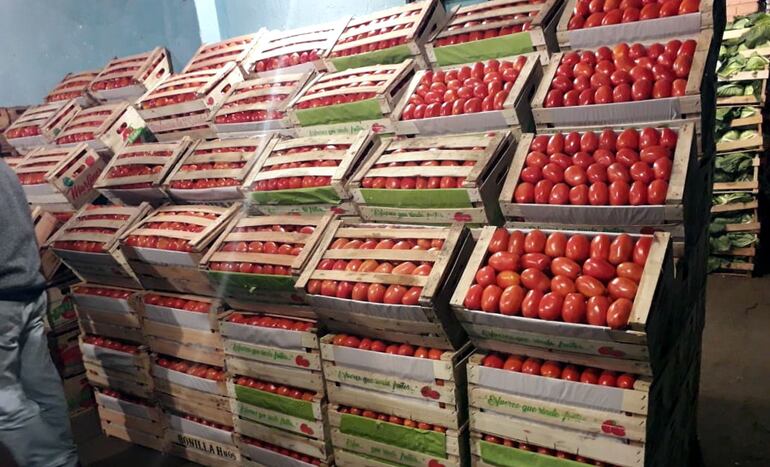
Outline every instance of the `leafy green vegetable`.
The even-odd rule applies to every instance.
[[[719,138],[718,143],[722,143],[731,142],[738,140],[740,133],[736,130],[730,130],[725,133]]]
[[[715,236],[709,237],[709,244],[711,252],[722,253],[738,248],[746,248],[755,244],[758,240],[757,234],[745,232],[731,232]]]
[[[741,107],[738,116],[738,118],[742,118],[741,119],[750,117],[755,115],[759,112],[756,108],[750,107]]]
[[[755,71],[762,70],[766,67],[769,61],[755,52],[748,58],[743,68],[744,71]]]
[[[739,96],[744,95],[745,91],[744,86],[738,83],[725,83],[725,84],[718,86],[716,92],[718,97],[728,97]]]
[[[750,49],[756,48],[761,43],[770,40],[770,18],[767,17],[755,22],[751,29],[742,35],[741,38],[744,44]]]
[[[726,193],[713,196],[712,201],[712,205],[723,205],[733,203],[745,203],[749,202],[754,201],[754,197],[752,194],[743,192],[733,192],[731,193]]]
[[[753,154],[739,152],[721,155],[717,155],[715,159],[715,169],[729,173],[737,174],[744,172],[752,167]]]
[[[741,131],[739,136],[738,139],[741,140],[747,140],[755,137],[758,136],[758,132],[754,130],[745,130]]]

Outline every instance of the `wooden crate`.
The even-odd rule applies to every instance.
[[[245,212],[235,216],[201,260],[201,266],[211,282],[211,288],[230,305],[237,309],[268,312],[303,317],[312,317],[301,296],[296,293],[295,284],[331,223],[333,215],[315,216],[294,215],[252,216]],[[300,246],[301,250],[298,255],[280,253],[248,252],[250,242],[272,242]],[[284,268],[287,274],[252,273],[252,264]],[[299,231],[288,232],[273,228],[273,226],[292,227]],[[311,233],[299,232],[305,227],[310,227]],[[248,251],[242,251],[245,245]]]
[[[751,117],[746,119],[738,119],[739,123],[732,123],[731,128],[743,127],[741,128],[745,130],[747,129],[754,130],[758,133],[750,138],[727,142],[716,142],[716,150],[718,153],[722,153],[751,150],[757,150],[762,151],[764,148],[764,142],[763,138],[762,125],[761,121],[754,124],[746,124],[740,125],[740,121],[754,120]],[[758,115],[757,118],[762,119],[761,115]]]
[[[325,393],[317,326],[314,322],[307,322],[312,328],[305,330],[274,328],[248,324],[234,320],[235,316],[243,316],[236,312],[227,319],[221,320],[219,324],[224,344],[226,364],[229,371],[252,378],[261,378],[267,375],[269,379],[294,387],[311,390],[321,393]],[[277,320],[283,319],[280,315],[246,315],[245,317],[266,317]]]
[[[759,204],[757,200],[746,202],[732,203],[721,205],[713,205],[710,211],[713,217],[720,214],[730,214],[748,211],[752,214],[753,217],[752,222],[746,223],[730,223],[725,225],[725,232],[759,232],[761,226],[760,226],[758,210]]]
[[[168,452],[199,464],[215,467],[240,465],[240,453],[238,448],[235,444],[234,434],[232,430],[232,422],[225,424],[223,428],[211,426],[172,412],[167,412],[167,416],[169,427],[167,431],[166,439],[169,445]],[[197,417],[198,411],[188,412],[197,415],[193,418],[209,421],[206,417]]]
[[[113,413],[110,411],[99,408],[100,421],[102,432],[107,436],[114,438],[120,439],[129,443],[134,444],[162,452],[166,452],[168,444],[165,437],[165,433],[160,436],[141,430],[133,428],[135,426],[146,426],[146,423],[139,423],[135,422],[128,417]]]
[[[86,376],[92,386],[115,390],[138,397],[146,399],[151,398],[153,393],[153,381],[149,374],[150,360],[145,346],[140,346],[139,354],[132,354],[93,345],[84,342],[82,336],[79,336],[79,344],[83,357],[83,364],[86,370]]]
[[[439,360],[398,355],[341,346],[333,343],[334,335],[330,334],[321,338],[321,353],[330,402],[339,404],[375,408],[393,403],[403,409],[421,413],[416,420],[457,428],[461,427],[466,421],[466,383],[465,365],[472,348],[469,343],[457,351],[445,351]]]
[[[165,416],[159,407],[152,405],[147,401],[138,400],[110,390],[97,390],[94,394],[102,424],[116,425],[128,430],[135,430],[162,438],[165,433],[166,424]]]
[[[722,182],[715,182],[713,185],[713,191],[717,192],[734,191],[750,191],[755,194],[758,193],[759,187],[759,170],[761,162],[759,153],[756,153],[752,161],[752,172],[751,179],[746,181]]]
[[[605,228],[612,226],[655,226],[675,224],[682,224],[685,220],[685,204],[691,202],[688,198],[689,189],[701,190],[687,179],[692,180],[690,164],[694,164],[697,157],[695,126],[691,123],[677,125],[675,121],[671,127],[677,134],[677,144],[673,151],[673,164],[665,201],[662,205],[625,206],[558,205],[527,203],[517,203],[514,198],[514,193],[520,181],[521,171],[525,166],[532,142],[537,135],[531,134],[523,135],[507,174],[499,199],[499,203],[506,220],[529,222],[555,222],[565,225],[598,226]],[[621,132],[622,128],[609,128],[615,130],[616,134]],[[557,133],[553,130],[547,131],[546,135]]]
[[[283,430],[315,440],[325,441],[328,436],[326,432],[327,416],[327,405],[324,395],[317,393],[312,400],[301,400],[250,387],[240,385],[235,383],[236,379],[232,372],[227,384],[233,416],[241,427],[246,423],[263,425]]]
[[[449,224],[453,222],[466,222],[474,224],[501,223],[502,217],[497,199],[503,184],[505,173],[516,148],[516,140],[508,130],[490,133],[459,134],[439,136],[421,136],[410,138],[381,139],[365,162],[350,181],[348,186],[361,217],[368,221],[432,224]],[[388,188],[387,183],[393,180],[399,184],[400,177],[421,180],[428,184],[431,179],[436,180],[448,178],[452,181],[462,180],[459,186],[451,188],[397,189]],[[445,161],[455,161],[459,166],[438,166]],[[435,166],[419,166],[425,161],[432,161]],[[374,182],[382,181],[382,188],[374,188]],[[402,163],[402,166],[392,167],[392,163]]]
[[[155,390],[155,398],[163,407],[178,413],[194,413],[206,419],[223,425],[232,426],[232,415],[225,381],[217,381],[193,375],[167,367],[162,366],[157,363],[165,357],[156,355],[151,370],[153,383]],[[185,362],[189,365],[194,362]]]
[[[447,14],[442,2],[435,0],[426,0],[375,12],[361,17],[355,17],[348,22],[325,61],[327,68],[331,71],[341,71],[346,69],[370,65],[398,63],[413,57],[422,69],[427,67],[427,60],[423,57],[425,44],[436,34],[447,20]]]
[[[652,375],[652,363],[656,363],[667,341],[662,336],[671,331],[671,317],[664,311],[668,303],[667,291],[672,287],[673,267],[669,233],[659,232],[647,237],[652,238],[652,244],[633,305],[627,329],[617,330],[605,327],[528,318],[517,315],[506,315],[467,309],[464,304],[467,291],[475,281],[474,277],[479,268],[487,262],[488,246],[497,227],[489,226],[474,232],[478,239],[474,250],[458,283],[450,302],[452,308],[470,336],[471,340],[477,348],[513,353],[525,353],[533,357],[549,359],[548,354],[560,361],[644,375]],[[581,233],[591,239],[598,232],[577,232],[563,230],[566,235]],[[635,240],[644,236],[635,234],[630,237]],[[611,239],[619,233],[606,233]],[[553,231],[543,230],[546,235]]]
[[[378,122],[388,120],[405,90],[408,82],[414,74],[414,62],[410,58],[401,63],[390,65],[376,65],[320,74],[308,83],[290,102],[288,112],[293,125],[301,127],[326,126],[361,121],[369,122],[373,121]],[[388,122],[384,122],[384,127],[393,126]],[[347,99],[357,99],[353,101]]]
[[[713,0],[700,0],[699,11],[690,13],[633,22],[624,22],[619,24],[605,25],[590,28],[570,29],[568,24],[574,13],[577,0],[568,0],[559,20],[556,34],[560,51],[575,50],[594,47],[621,41],[631,43],[658,38],[677,36],[688,34],[696,34],[705,29],[713,29]]]
[[[308,137],[283,140],[275,138],[266,146],[251,174],[244,184],[250,209],[265,214],[304,212],[310,209],[336,212],[340,214],[348,214],[353,209],[348,181],[371,152],[377,148],[378,140],[371,132],[362,131],[354,135],[324,136]],[[313,181],[317,177],[328,177],[328,184],[316,187]],[[292,177],[295,181],[308,182],[308,187],[291,188]],[[301,164],[312,164],[315,160],[327,165],[301,168]],[[285,167],[288,163],[299,167]],[[286,189],[280,185],[285,181]]]
[[[83,143],[98,152],[106,152],[110,155],[124,147],[138,141],[145,141],[150,138],[145,127],[145,123],[135,109],[126,102],[117,102],[79,109],[69,122],[57,136],[55,141],[57,145],[67,147]]]
[[[334,465],[330,446],[323,445],[323,454],[319,452],[319,448],[315,445],[313,441],[284,432],[264,427],[252,431],[256,432],[255,437],[243,434],[236,435],[236,442],[241,452],[243,465],[247,467],[260,467],[264,466],[279,467],[309,467],[313,465],[318,465],[322,467],[328,467]],[[264,441],[265,437],[271,441]]]
[[[501,110],[492,110],[474,113],[405,120],[401,119],[403,110],[415,97],[415,91],[422,85],[426,75],[435,71],[418,71],[411,80],[407,89],[392,114],[397,120],[395,124],[396,133],[400,135],[442,135],[448,133],[460,133],[511,129],[517,133],[532,131],[534,127],[530,105],[530,100],[542,75],[542,68],[537,54],[525,54],[525,62],[506,99]],[[469,65],[457,65],[439,68],[444,71],[458,70]],[[500,61],[517,61],[522,57],[502,57]]]
[[[206,250],[219,235],[233,215],[241,208],[237,203],[227,208],[202,205],[164,206],[152,211],[120,236],[120,251],[125,255],[130,267],[144,288],[165,291],[213,296],[217,293],[209,284],[205,273],[198,268]],[[171,230],[163,227],[169,223],[186,224],[190,230]],[[163,240],[166,244],[159,247],[151,242],[153,237]]]
[[[244,194],[241,187],[253,169],[263,149],[271,140],[270,136],[207,141],[202,140],[194,142],[179,160],[163,182],[163,189],[178,203],[226,203],[243,200]]]
[[[222,68],[187,72],[170,76],[139,98],[136,105],[137,110],[155,136],[160,141],[175,141],[186,135],[192,138],[212,138],[216,135],[210,125],[212,111],[226,96],[228,91],[236,84],[243,81],[243,75],[234,63],[227,63]]]
[[[48,94],[45,98],[45,102],[48,103],[63,101],[68,101],[74,99],[78,105],[84,106],[91,105],[96,102],[87,90],[90,84],[98,75],[101,70],[90,70],[77,73],[67,73],[64,77]]]
[[[531,104],[534,120],[537,128],[560,127],[570,127],[592,125],[631,123],[653,121],[669,121],[673,119],[698,117],[701,112],[702,85],[713,31],[708,28],[695,36],[677,37],[681,40],[692,39],[698,41],[686,87],[685,95],[673,97],[647,100],[643,101],[568,107],[545,107],[544,102],[564,53],[558,53],[553,55],[549,64],[544,71],[544,77],[536,91]],[[655,43],[665,43],[667,38],[640,42],[644,45]]]
[[[551,53],[557,52],[556,27],[560,13],[563,9],[562,2],[551,0],[536,4],[529,4],[521,0],[492,0],[484,2],[458,7],[449,21],[425,48],[426,57],[434,67],[450,65],[533,52],[537,52],[542,64],[547,65]],[[469,38],[472,33],[475,39]]]
[[[220,138],[246,137],[264,133],[271,133],[275,132],[285,135],[293,134],[292,123],[286,114],[285,109],[288,104],[313,76],[313,71],[307,71],[303,73],[280,74],[263,78],[256,78],[241,82],[232,87],[225,98],[213,112],[213,119],[212,126]]]
[[[46,279],[50,280],[58,270],[61,262],[57,256],[46,245],[48,240],[53,234],[62,224],[54,215],[43,210],[42,206],[32,206],[32,211],[31,215],[34,228],[36,242],[39,247],[41,266],[41,272]]]
[[[283,75],[316,71],[325,71],[326,67],[323,61],[328,55],[350,18],[346,16],[333,22],[288,30],[275,30],[265,34],[249,58],[249,62],[253,64],[252,68],[246,70],[249,76],[255,76],[260,78],[279,77]]]
[[[51,238],[47,244],[62,261],[84,282],[132,288],[139,288],[139,282],[128,266],[123,251],[119,249],[118,239],[150,210],[148,204],[142,204],[136,207],[126,207],[87,205],[82,208]],[[80,231],[80,229],[97,229],[103,232],[87,231]]]
[[[100,101],[121,100],[132,101],[146,93],[164,79],[171,75],[172,70],[171,59],[167,50],[162,47],[156,47],[150,51],[138,54],[112,59],[107,64],[88,86],[89,93]]]
[[[770,56],[770,45],[763,45],[765,46],[756,47],[752,49],[747,49],[736,51],[747,58],[755,53],[762,56],[766,57]],[[750,30],[750,28],[740,28],[738,29],[733,29],[729,30],[725,29],[722,36],[722,40],[725,41],[732,39],[738,39]]]
[[[444,349],[459,348],[465,343],[465,335],[455,319],[446,307],[452,285],[457,278],[459,266],[466,259],[470,249],[463,225],[454,224],[450,227],[435,227],[348,223],[338,220],[332,222],[296,284],[297,290],[306,293],[306,299],[328,327],[336,332],[348,332],[393,341]],[[307,292],[306,287],[313,288],[323,280],[394,284],[410,287],[423,287],[416,305],[392,305],[351,300]],[[341,259],[371,259],[383,261],[420,261],[432,264],[432,268],[428,276],[417,276],[402,274],[321,270],[318,265],[324,260],[331,261]],[[329,249],[332,242],[340,238],[347,239],[389,239],[395,242],[405,239],[442,240],[441,248],[433,251],[417,250],[389,250]]]
[[[76,113],[78,107],[73,100],[48,103],[29,107],[24,113],[12,122],[4,132],[4,136],[8,143],[16,149],[20,154],[26,154],[34,148],[47,147],[53,146],[53,142],[56,136]]]
[[[331,405],[329,411],[329,422],[337,465],[348,466],[374,466],[378,467],[387,465],[410,466],[431,466],[440,465],[456,467],[468,465],[467,424],[459,428],[446,427],[445,432],[429,431],[347,413],[340,413],[338,405]],[[398,417],[419,419],[416,414],[409,410],[405,410],[397,403],[376,409],[379,412]]]
[[[80,328],[83,333],[99,335],[144,344],[146,339],[142,333],[141,318],[138,313],[141,291],[120,287],[109,287],[83,283],[71,289],[71,294],[77,314]]]
[[[97,190],[114,204],[136,205],[145,202],[154,205],[169,201],[169,197],[161,185],[193,141],[185,136],[180,141],[169,143],[152,143],[134,144],[121,149],[112,157],[101,175],[94,185]]]
[[[67,210],[75,210],[92,201],[99,195],[92,186],[105,167],[105,163],[96,152],[89,148],[84,144],[71,148],[36,149],[30,152],[14,168],[28,201],[30,204],[51,205]]]
[[[559,379],[482,366],[485,352],[477,352],[468,360],[468,396],[470,405],[480,416],[487,414],[540,422],[563,429],[583,432],[585,436],[611,437],[644,443],[647,438],[647,416],[650,403],[650,379],[638,379],[631,390]]]
[[[234,65],[244,72],[250,69],[252,61],[248,58],[253,49],[257,46],[265,31],[261,29],[260,31],[253,33],[226,39],[218,42],[201,45],[187,64],[180,74],[184,74],[192,72],[221,69]]]
[[[141,305],[142,329],[152,352],[199,363],[220,367],[224,366],[224,354],[222,337],[219,333],[219,325],[218,320],[230,313],[225,311],[221,301],[202,296],[164,293],[147,293]],[[190,301],[208,304],[208,310],[203,312],[186,308]],[[174,300],[179,302],[172,307],[165,303]],[[185,306],[184,310],[176,305]]]

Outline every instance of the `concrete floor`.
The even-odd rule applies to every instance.
[[[699,435],[706,467],[770,467],[770,336],[770,277],[751,279],[721,276],[709,276],[706,325],[704,333],[699,415]],[[78,443],[84,466],[105,467],[134,467],[140,464],[149,467],[187,466],[192,464],[171,456],[163,456],[153,451],[102,436],[87,436]],[[84,432],[85,428],[75,430]]]

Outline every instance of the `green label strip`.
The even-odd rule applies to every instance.
[[[461,64],[487,59],[504,57],[526,53],[534,51],[530,33],[528,32],[521,32],[508,35],[468,42],[460,44],[437,47],[433,49],[439,66],[443,66]]]
[[[257,191],[250,193],[249,197],[252,203],[266,205],[292,205],[315,204],[338,204],[341,200],[334,189],[330,187],[313,187],[307,188],[267,191]]]
[[[223,293],[230,296],[247,298],[258,291],[268,290],[275,291],[294,292],[295,279],[291,276],[262,274],[251,274],[230,272],[212,271],[207,271],[208,275],[218,286],[224,288]]]
[[[383,189],[373,189],[369,188],[360,190],[366,204],[373,206],[382,206],[404,208],[465,208],[472,207],[469,195],[467,190],[463,188],[445,189],[427,189],[423,190],[419,189],[405,190]]]
[[[576,467],[585,466],[585,464],[565,459],[561,459],[553,456],[543,455],[497,444],[491,443],[484,441],[479,441],[482,460],[493,465],[503,467]]]
[[[404,45],[406,44],[346,57],[342,57],[330,59],[337,71],[342,71],[351,68],[356,68],[380,64],[394,64],[401,63],[407,59],[412,57],[412,53],[408,45]]]
[[[337,104],[316,108],[297,110],[296,115],[302,127],[308,126],[321,125],[359,121],[383,119],[383,112],[377,99],[367,99],[361,101]]]
[[[340,432],[399,447],[408,450],[427,454],[447,459],[446,446],[446,435],[438,432],[417,429],[348,414],[342,414],[340,424]]]
[[[263,391],[234,384],[236,400],[252,405],[276,412],[277,412],[311,421],[315,421],[312,403],[308,401],[294,399]]]

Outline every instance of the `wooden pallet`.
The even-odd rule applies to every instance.
[[[676,146],[673,152],[673,166],[664,205],[630,206],[591,206],[528,204],[515,203],[514,192],[520,181],[520,174],[526,163],[526,159],[535,134],[523,135],[507,174],[499,199],[501,210],[507,220],[529,222],[552,222],[556,220],[565,225],[594,225],[598,226],[641,225],[659,225],[683,223],[685,216],[685,205],[688,201],[687,196],[687,181],[691,172],[689,165],[696,160],[697,154],[694,124],[689,123],[679,126],[672,126],[678,137]],[[545,135],[556,133],[553,129]],[[623,131],[617,127],[616,132]]]
[[[659,232],[652,235],[652,245],[642,276],[626,330],[615,330],[605,327],[549,321],[470,310],[464,307],[464,299],[477,271],[485,262],[490,241],[496,228],[490,225],[476,232],[478,240],[450,302],[452,308],[470,336],[472,342],[479,348],[514,353],[526,353],[530,356],[549,359],[548,354],[561,361],[651,376],[652,370],[650,362],[654,358],[648,345],[648,335],[657,333],[668,317],[662,316],[659,309],[665,301],[660,297],[671,284],[673,277],[669,234]],[[597,233],[582,232],[590,238]],[[610,238],[619,234],[607,233]],[[562,231],[568,235],[576,232]],[[528,348],[533,350],[521,351]]]
[[[223,298],[237,308],[253,311],[273,312],[272,304],[304,305],[304,301],[295,291],[294,286],[301,272],[309,262],[310,258],[329,226],[333,215],[317,216],[298,216],[290,215],[268,216],[251,216],[246,213],[241,213],[230,222],[202,259],[200,263],[212,284]],[[267,253],[253,253],[222,250],[231,242],[285,242],[303,246],[299,255]],[[234,266],[231,270],[213,269],[211,263],[235,263],[233,262],[287,267],[290,275],[240,273]],[[312,233],[270,231],[244,231],[250,228],[267,228],[274,225],[293,226],[310,226],[314,229]]]
[[[466,241],[466,233],[461,225],[455,224],[450,227],[410,227],[401,225],[347,224],[339,220],[331,223],[315,252],[296,283],[297,290],[304,293],[309,281],[321,281],[325,280],[391,284],[396,284],[408,287],[423,287],[417,305],[389,305],[329,297],[318,294],[307,294],[307,300],[329,328],[338,332],[360,334],[387,340],[444,349],[459,348],[464,343],[465,337],[451,313],[447,313],[445,308],[448,298],[448,291],[459,273],[457,263],[462,264],[469,250]],[[433,264],[429,276],[419,276],[365,272],[333,271],[316,269],[323,259],[373,259],[381,261],[423,261]],[[409,250],[391,250],[327,249],[336,238],[369,239],[391,239],[395,242],[404,239],[443,239],[443,245],[439,251]]]
[[[27,154],[31,149],[52,146],[56,136],[76,113],[77,107],[74,101],[62,101],[32,106],[28,108],[4,130],[4,139],[21,154]]]
[[[354,135],[306,137],[286,140],[272,139],[264,149],[254,169],[244,185],[244,189],[248,191],[247,198],[250,208],[264,213],[274,207],[285,206],[285,209],[302,211],[304,205],[328,205],[327,210],[332,210],[340,204],[351,201],[352,194],[348,186],[348,182],[370,153],[378,148],[379,140],[370,132],[362,131]],[[330,177],[329,186],[294,188],[282,188],[269,191],[271,181],[287,180],[291,178],[300,179],[307,177]],[[327,161],[334,161],[334,165],[316,167],[274,168],[282,164],[300,164],[322,160]]]
[[[558,23],[557,34],[559,49],[563,51],[590,48],[616,42],[620,40],[631,43],[658,38],[695,34],[702,30],[713,29],[713,0],[702,0],[698,12],[676,15],[664,18],[646,19],[639,22],[604,25],[585,29],[569,30],[568,24],[573,15],[577,0],[568,0]]]
[[[93,97],[89,94],[88,89],[89,85],[98,75],[101,70],[91,70],[75,73],[67,73],[64,77],[48,94],[45,98],[45,102],[48,103],[63,101],[68,101],[74,99],[78,105],[85,106],[91,105],[95,103]]]
[[[63,147],[69,147],[84,143],[96,151],[110,154],[137,141],[145,141],[145,123],[135,109],[126,102],[120,102],[100,105],[87,108],[79,108],[73,117],[56,137],[56,144]]]
[[[37,149],[30,152],[14,168],[14,172],[18,175],[29,204],[57,205],[68,210],[76,210],[98,197],[98,193],[93,189],[93,185],[105,167],[105,163],[96,152],[89,148],[84,143],[73,148]],[[29,177],[26,182],[24,177]]]
[[[263,149],[270,142],[271,136],[205,141],[201,140],[193,143],[179,160],[163,182],[163,188],[173,200],[179,203],[223,203],[239,201],[243,198],[242,185],[253,169]],[[214,186],[217,180],[233,181],[228,186]],[[213,164],[212,168],[200,170],[197,164]],[[237,168],[218,168],[232,163],[242,166]],[[201,188],[201,182],[209,186]]]
[[[396,133],[400,135],[441,135],[447,133],[463,133],[510,129],[518,135],[522,132],[531,131],[534,127],[530,105],[530,101],[543,74],[538,54],[525,54],[526,62],[503,104],[503,110],[493,110],[476,113],[406,120],[397,120],[395,124]],[[399,119],[405,106],[408,105],[416,90],[421,84],[426,73],[433,73],[430,71],[417,71],[392,114],[395,119]],[[444,71],[453,70],[458,70],[469,65],[455,65],[439,68]],[[516,61],[519,57],[506,56],[499,59],[501,61]]]
[[[424,45],[438,32],[448,19],[442,2],[435,0],[427,0],[378,11],[365,16],[355,17],[348,22],[325,61],[327,69],[331,71],[341,71],[352,67],[396,63],[412,57],[418,62],[421,68],[427,68],[427,62],[423,56]],[[388,41],[388,47],[377,49],[378,45]],[[390,32],[384,32],[390,27]]]
[[[85,205],[46,243],[54,252],[82,281],[97,284],[103,284],[129,288],[139,288],[139,282],[128,266],[127,261],[118,243],[120,237],[149,212],[150,208],[146,203],[135,207]],[[61,242],[90,242],[101,244],[103,251],[93,252],[66,248]],[[94,228],[111,229],[112,233],[81,232],[76,230],[82,228]],[[92,219],[91,216],[113,216],[112,218]],[[126,217],[118,222],[114,216]]]
[[[145,202],[156,205],[169,201],[169,197],[161,185],[192,142],[189,137],[183,137],[180,141],[169,143],[152,143],[136,144],[122,148],[112,157],[94,186],[101,194],[115,204],[122,204],[133,205]],[[153,172],[138,175],[130,173],[142,166],[149,166]]]
[[[713,31],[707,29],[695,36],[677,37],[681,40],[693,38],[698,42],[684,96],[648,100],[644,101],[583,106],[545,108],[544,102],[564,53],[554,54],[549,64],[544,71],[544,77],[536,91],[532,101],[532,112],[537,127],[568,127],[592,125],[631,123],[650,121],[661,121],[699,116],[701,112],[701,89]],[[666,38],[640,42],[644,44],[660,42],[665,43]]]
[[[100,101],[119,100],[127,100],[131,101],[141,96],[171,74],[172,70],[171,59],[167,50],[162,47],[156,47],[150,51],[123,57],[115,58],[109,61],[88,86],[89,93]]]

